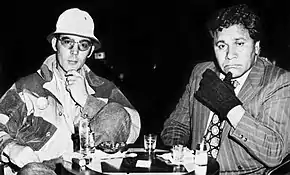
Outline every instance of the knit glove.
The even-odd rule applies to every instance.
[[[234,107],[242,104],[240,100],[237,98],[235,94],[233,85],[231,83],[232,73],[230,72],[228,73],[223,81],[216,75],[216,73],[209,69],[207,69],[202,75],[202,79],[200,82],[198,91],[195,94],[195,98],[199,101],[204,105],[208,107],[211,111],[215,112],[219,117],[221,121],[225,120],[228,113]]]

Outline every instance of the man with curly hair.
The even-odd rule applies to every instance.
[[[164,144],[168,145],[183,144],[195,149],[197,144],[201,143],[205,145],[208,150],[208,155],[214,158],[220,163],[220,174],[262,174],[269,168],[280,164],[290,151],[290,73],[282,68],[277,67],[266,59],[260,56],[261,25],[260,19],[255,12],[246,5],[242,4],[233,6],[219,10],[211,20],[209,20],[208,27],[211,38],[216,60],[197,64],[194,68],[189,81],[184,92],[175,109],[170,116],[165,122],[161,136]]]

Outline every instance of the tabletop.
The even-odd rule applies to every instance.
[[[59,175],[87,175],[110,174],[119,175],[124,174],[130,174],[134,175],[141,174],[156,175],[160,174],[165,175],[179,175],[183,174],[187,175],[192,174],[197,174],[193,171],[187,172],[186,168],[182,165],[175,165],[169,164],[159,159],[156,155],[168,152],[170,151],[165,150],[157,150],[153,153],[149,154],[140,148],[132,148],[127,151],[132,153],[132,152],[138,155],[135,157],[130,157],[113,159],[109,159],[105,161],[101,161],[100,166],[101,171],[95,170],[89,166],[86,166],[83,170],[79,167],[74,166],[70,163],[65,163],[57,167],[56,172]],[[219,166],[218,162],[214,159],[209,157],[208,162],[206,169],[206,175],[215,175],[219,173]]]

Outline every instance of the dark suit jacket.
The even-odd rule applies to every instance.
[[[272,167],[279,164],[282,160],[290,151],[290,73],[280,68],[276,67],[264,58],[258,58],[250,72],[237,97],[242,101],[245,112],[235,129],[227,120],[222,135],[222,140],[220,149],[217,159],[220,165],[221,173],[237,174],[250,173],[263,173],[267,167]],[[182,97],[174,110],[164,124],[164,128],[161,134],[163,142],[167,145],[181,144],[188,145],[194,150],[197,144],[201,142],[208,121],[210,110],[195,99],[194,94],[198,88],[202,73],[208,68],[218,72],[213,62],[204,62],[196,65],[192,72],[189,83],[187,85]]]

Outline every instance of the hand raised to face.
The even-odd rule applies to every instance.
[[[221,120],[224,120],[226,117],[228,112],[234,107],[241,104],[240,100],[237,98],[235,94],[233,85],[231,83],[232,74],[230,72],[228,73],[223,81],[218,77],[216,73],[209,69],[207,69],[202,75],[202,79],[201,79],[199,88],[196,92],[195,95],[196,99],[206,106],[211,110],[216,113],[217,113]]]
[[[75,70],[70,70],[72,71],[68,71],[65,76],[66,78],[66,88],[69,93],[70,91],[71,96],[75,102],[79,105],[83,107],[84,106],[88,96],[88,94],[85,82],[85,78]]]

